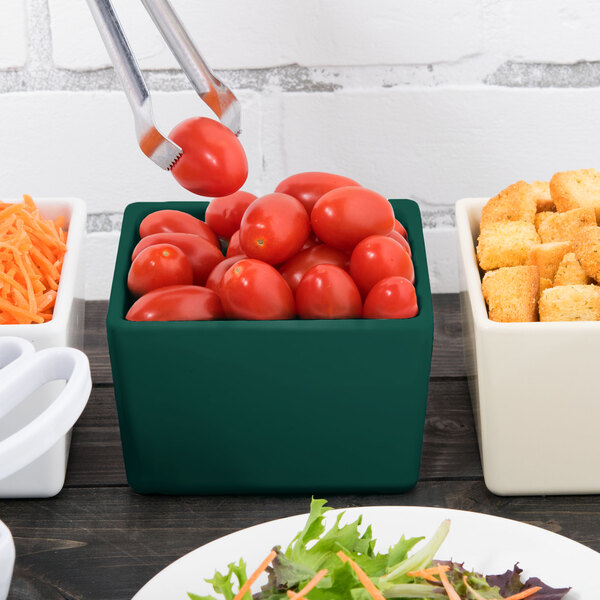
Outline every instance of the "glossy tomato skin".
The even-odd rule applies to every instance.
[[[240,233],[238,229],[231,237],[227,248],[226,257],[228,258],[242,254],[244,254],[240,244]]]
[[[204,287],[192,285],[173,285],[152,290],[138,299],[132,306],[126,315],[126,319],[130,321],[182,321],[213,320],[222,319],[224,315],[220,299],[215,292]]]
[[[171,244],[157,244],[148,247],[140,252],[133,261],[129,270],[127,284],[130,291],[133,295],[140,296],[154,289],[171,285],[185,285],[193,283],[193,270],[189,260],[181,249]]]
[[[216,120],[202,117],[197,117],[182,121],[169,133],[169,138],[183,149],[183,153],[170,171],[181,186],[198,195],[215,197],[229,195],[239,190],[246,180],[248,173],[248,163],[243,147],[233,132]]]
[[[395,219],[394,228],[394,230],[401,234],[406,240],[408,240],[408,235],[406,229],[398,219]]]
[[[258,259],[273,265],[282,263],[296,254],[303,246],[310,234],[310,224],[308,216],[300,202],[293,197],[282,193],[272,193],[261,197],[254,201],[247,209],[243,216],[240,228],[240,242],[242,250],[248,257]]]
[[[365,301],[363,309],[363,318],[389,319],[397,319],[412,318],[418,314],[418,307],[415,289],[411,282],[400,276],[392,276],[381,280],[371,289]]]
[[[399,233],[395,228],[393,231],[388,234],[388,237],[398,242],[405,250],[412,258],[412,252],[409,244],[406,238]]]
[[[311,225],[317,237],[323,242],[335,248],[348,251],[353,249],[360,241],[371,235],[388,235],[394,228],[394,217],[393,208],[386,198],[371,190],[359,187],[342,187],[329,192],[322,196],[315,205],[311,214]]]
[[[303,172],[291,176],[280,182],[275,191],[293,196],[302,203],[309,215],[318,199],[329,191],[342,187],[353,186],[361,187],[359,183],[349,178],[339,175],[323,172]]]
[[[401,245],[390,237],[382,236],[369,236],[356,245],[350,259],[350,274],[356,283],[364,298],[373,286],[379,281],[387,277],[399,275],[414,283],[414,269],[411,259]]]
[[[320,264],[333,264],[347,271],[349,267],[349,257],[343,252],[322,244],[318,244],[307,249],[303,250],[281,265],[278,269],[294,293],[295,293],[300,282],[305,273],[311,268]]]
[[[303,245],[301,249],[301,251],[312,247],[321,244],[321,243],[315,235],[314,232],[311,231],[307,239]]]
[[[356,285],[348,273],[343,269],[337,266],[329,264],[322,264],[310,268],[303,277],[296,291],[296,309],[298,316],[304,319],[331,319],[360,318],[362,310],[361,296]]]
[[[211,272],[206,282],[205,286],[219,294],[220,291],[220,285],[225,272],[232,266],[241,260],[248,257],[244,255],[239,255],[227,258],[215,266]]]
[[[200,286],[204,285],[208,276],[214,267],[224,259],[224,257],[220,250],[209,241],[194,234],[184,233],[155,233],[147,236],[141,239],[134,250],[132,257],[134,261],[142,250],[153,245],[165,243],[171,244],[177,247],[184,252],[191,264],[194,274],[194,278],[193,283]]]
[[[241,190],[226,196],[215,198],[210,202],[206,210],[205,216],[206,224],[219,236],[225,239],[229,240],[234,233],[239,230],[241,221],[244,213],[248,206],[256,199],[256,195]]]
[[[226,317],[234,319],[259,320],[279,320],[295,318],[295,304],[293,295],[288,285],[278,271],[270,265],[261,261],[253,259],[243,259],[227,270],[221,282],[220,295]]]
[[[153,212],[146,216],[142,221],[139,230],[141,238],[158,233],[188,233],[197,235],[205,239],[218,247],[219,244],[217,236],[209,226],[204,222],[187,213],[176,210],[166,209]]]

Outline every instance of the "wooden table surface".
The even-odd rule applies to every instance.
[[[17,558],[9,600],[62,599],[129,600],[144,583],[177,558],[203,544],[243,528],[269,520],[306,512],[310,496],[228,496],[166,497],[138,495],[128,487],[124,471],[104,324],[106,302],[88,302],[86,306],[86,351],[91,361],[94,386],[87,408],[74,429],[66,486],[56,498],[40,500],[0,500],[0,517],[11,530],[16,542]],[[412,491],[403,494],[331,495],[327,498],[333,507],[376,505],[420,505],[472,510],[526,522],[560,533],[600,551],[600,507],[599,496],[498,497],[488,492],[484,485],[463,364],[458,299],[457,295],[434,295],[435,337],[420,481]]]

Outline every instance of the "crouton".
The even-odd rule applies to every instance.
[[[565,212],[551,213],[539,223],[538,232],[543,243],[557,242],[562,241],[573,241],[576,236],[582,228],[596,225],[596,219],[594,210],[588,207],[575,209]]]
[[[490,270],[502,267],[515,266],[526,264],[530,249],[534,245],[541,242],[533,224],[520,221],[509,221],[502,223],[492,223],[482,230],[478,238],[477,255],[480,266],[483,270]]]
[[[553,211],[543,211],[536,214],[534,223],[536,228],[536,232],[537,230],[539,234],[540,225],[541,227],[543,223],[548,217],[549,216],[555,214]]]
[[[597,221],[600,221],[600,172],[594,169],[581,169],[583,170],[568,171],[556,173],[552,178],[550,182],[550,188],[551,196],[559,212],[565,212],[573,209],[586,207],[594,209]]]
[[[540,283],[539,272],[536,266],[518,266],[501,268],[486,273],[482,282],[482,291],[489,310],[489,318],[494,321],[505,322],[528,322],[537,320],[537,306],[539,295],[539,287]]]
[[[544,278],[540,277],[539,289],[540,293],[540,294],[546,289],[553,287],[553,281],[547,278]]]
[[[529,265],[535,265],[539,268],[540,278],[546,278],[553,281],[559,265],[563,257],[571,248],[571,242],[552,242],[554,243],[538,244],[531,247],[529,253],[527,263]]]
[[[485,229],[488,225],[499,222],[516,221],[524,221],[533,224],[537,210],[536,200],[532,189],[530,185],[523,181],[519,181],[503,190],[496,196],[490,199],[487,204],[483,207],[480,222],[480,229]]]
[[[597,281],[600,281],[600,227],[589,227],[582,230],[575,238],[573,245],[574,252],[583,269],[588,276]]]
[[[583,321],[600,320],[600,287],[593,285],[564,285],[545,290],[542,294],[539,303],[539,309],[540,321]]]
[[[559,265],[555,275],[553,284],[554,286],[573,285],[588,285],[592,280],[587,276],[575,254],[571,252],[564,255],[563,259]]]
[[[535,181],[530,184],[536,203],[537,212],[555,211],[556,207],[550,193],[549,181]]]

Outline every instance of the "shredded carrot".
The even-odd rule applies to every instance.
[[[51,319],[66,249],[64,224],[66,219],[61,215],[54,220],[42,218],[31,196],[24,195],[23,203],[0,203],[0,324],[21,324],[42,323]]]
[[[288,597],[293,600],[298,600],[306,596],[306,594],[314,588],[322,578],[326,575],[328,571],[327,569],[323,569],[318,572],[306,585],[303,589],[296,593],[289,589],[287,592]]]
[[[533,595],[542,589],[540,586],[535,586],[506,598],[505,600],[522,600],[529,597]]]
[[[445,571],[438,569],[440,580],[448,596],[449,600],[461,600],[459,595],[454,588],[448,579]]]
[[[269,554],[262,562],[259,566],[254,572],[242,586],[236,595],[233,600],[241,600],[244,596],[250,589],[253,584],[274,559],[277,554],[273,549]]]
[[[439,565],[435,567],[426,568],[415,571],[406,572],[408,576],[421,578],[431,582],[439,583],[439,580],[434,577],[434,575],[439,575],[440,570],[443,570],[445,572],[449,570],[449,565]]]
[[[382,594],[371,580],[355,561],[349,558],[341,549],[336,555],[344,562],[348,562],[356,574],[359,580],[374,600],[385,600]]]

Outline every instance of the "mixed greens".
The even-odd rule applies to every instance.
[[[407,538],[403,537],[385,553],[376,553],[370,525],[360,533],[362,517],[346,525],[340,524],[344,513],[339,514],[334,524],[327,530],[324,524],[324,515],[330,509],[325,506],[327,500],[313,499],[306,524],[285,550],[276,547],[257,570],[249,576],[243,558],[237,563],[230,563],[226,573],[216,572],[213,578],[205,581],[211,584],[217,596],[200,596],[192,593],[188,594],[191,600],[297,600],[303,598],[311,600],[382,600],[388,598],[400,599],[501,600],[561,600],[571,588],[553,589],[535,577],[521,582],[521,570],[517,565],[500,575],[485,575],[466,569],[463,563],[433,560],[450,528],[450,520],[443,521],[431,539],[417,551],[410,552],[424,537]],[[257,593],[251,594],[250,587],[264,569],[269,578]]]

